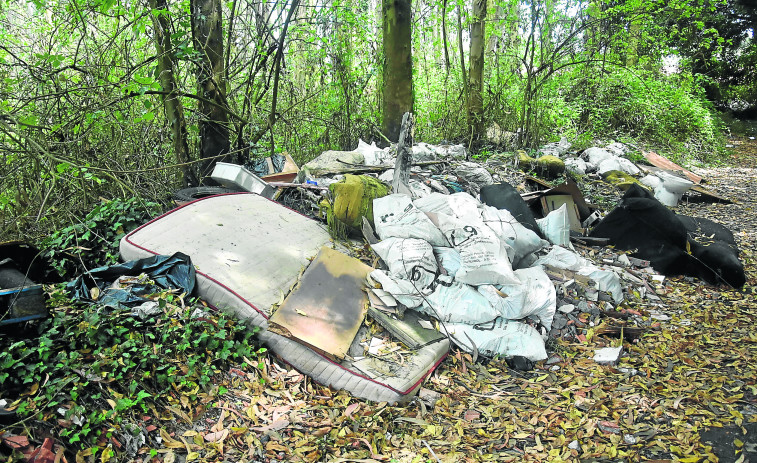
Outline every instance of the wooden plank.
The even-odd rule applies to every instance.
[[[681,172],[689,178],[693,182],[697,184],[701,183],[704,178],[689,171],[667,159],[653,152],[643,152],[645,159],[652,164],[652,165],[663,169]]]
[[[732,203],[732,201],[711,191],[711,190],[706,189],[700,185],[696,185],[689,190],[693,191],[711,200],[719,202],[728,203]]]

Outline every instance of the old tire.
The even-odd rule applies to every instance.
[[[201,186],[199,187],[192,187],[186,188],[176,191],[173,195],[173,199],[178,205],[182,205],[192,201],[211,196],[229,193],[235,193],[241,191],[229,188],[217,186]]]

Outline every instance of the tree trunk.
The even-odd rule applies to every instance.
[[[471,40],[469,60],[469,82],[468,86],[469,90],[468,108],[469,118],[469,131],[473,138],[478,139],[483,133],[484,128],[483,87],[484,52],[485,44],[485,19],[487,11],[487,0],[473,0],[473,21],[471,25]]]
[[[194,47],[199,53],[197,73],[199,95],[210,101],[199,101],[198,108],[199,115],[200,155],[202,159],[200,176],[202,183],[206,184],[216,162],[230,160],[228,155],[230,148],[226,94],[222,24],[223,19],[220,0],[190,0],[192,30]]]
[[[383,51],[384,55],[383,78],[383,131],[386,137],[392,141],[397,141],[399,137],[401,121],[405,112],[412,112],[413,105],[411,41],[411,0],[383,0]]]
[[[178,86],[176,82],[175,69],[172,52],[173,48],[171,41],[169,24],[167,16],[168,9],[166,0],[150,0],[150,6],[153,11],[151,16],[153,24],[155,46],[158,59],[159,78],[162,89],[168,93],[161,95],[163,101],[166,117],[170,124],[172,135],[172,141],[175,158],[181,165],[185,185],[197,185],[198,181],[189,162],[190,160],[187,138],[187,131],[183,106],[179,97]],[[159,12],[155,10],[162,10],[165,12]]]

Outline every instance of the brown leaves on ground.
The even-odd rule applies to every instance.
[[[434,405],[417,399],[403,406],[366,402],[316,384],[307,377],[265,358],[265,369],[232,370],[225,386],[229,389],[220,402],[206,404],[206,415],[187,429],[160,430],[165,447],[156,458],[173,462],[174,453],[184,453],[187,461],[420,462],[507,461],[718,461],[711,448],[699,439],[703,427],[738,426],[757,421],[757,368],[754,361],[757,345],[754,290],[757,277],[754,230],[736,228],[749,281],[743,291],[712,287],[684,278],[667,279],[664,297],[667,319],[658,330],[648,330],[635,342],[624,342],[624,354],[617,366],[602,366],[593,361],[594,350],[620,341],[595,335],[588,343],[557,341],[553,363],[542,362],[534,372],[511,371],[503,361],[473,364],[469,355],[453,352],[423,386],[439,394]],[[753,205],[752,196],[740,194],[736,205],[701,204],[680,206],[679,212],[712,217],[727,225],[740,221]],[[733,171],[726,169],[722,178],[715,169],[705,173],[714,188],[727,195],[734,184]],[[756,194],[755,177],[738,179],[738,185]]]

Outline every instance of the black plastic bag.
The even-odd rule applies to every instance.
[[[122,309],[134,307],[148,300],[143,296],[167,289],[179,289],[188,295],[192,295],[195,289],[196,281],[196,272],[188,255],[178,252],[170,256],[158,255],[148,258],[131,261],[107,267],[99,267],[67,284],[66,288],[74,299],[92,303],[92,288],[98,287],[100,294],[96,302],[101,305]],[[144,273],[155,284],[140,283],[132,284],[125,288],[109,288],[121,276],[131,276],[136,277]]]

